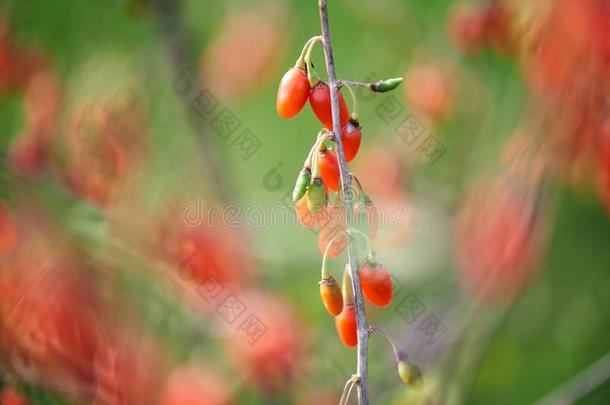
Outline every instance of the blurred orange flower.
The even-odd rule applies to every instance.
[[[225,405],[230,403],[231,394],[228,386],[218,373],[207,367],[199,365],[183,365],[172,371],[159,403],[161,405]]]
[[[287,42],[287,20],[286,11],[281,2],[273,2],[257,3],[257,7],[248,9],[233,9],[229,10],[216,35],[202,57],[200,70],[201,80],[204,86],[211,91],[214,96],[224,99],[244,95],[260,88],[273,78],[285,53]]]

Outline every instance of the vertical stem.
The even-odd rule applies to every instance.
[[[337,149],[343,197],[345,202],[346,218],[348,228],[350,228],[353,220],[351,180],[347,167],[341,137],[340,112],[339,108],[338,89],[330,37],[327,6],[327,0],[319,0],[319,5],[323,39],[323,43],[330,91],[333,131]],[[348,248],[348,257],[355,299],[355,308],[357,320],[358,350],[357,372],[358,378],[358,396],[360,405],[369,405],[367,378],[368,356],[368,328],[365,315],[363,297],[360,282],[356,246],[350,237]]]

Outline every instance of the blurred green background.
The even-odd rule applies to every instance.
[[[158,16],[143,2],[84,0],[4,0],[0,10],[8,16],[16,42],[39,47],[52,59],[70,95],[83,91],[83,72],[97,68],[112,82],[113,69],[127,70],[140,90],[149,113],[151,160],[139,192],[144,212],[165,195],[193,188],[192,196],[216,201],[216,179],[209,179],[198,163],[202,158],[196,137],[208,137],[230,191],[228,203],[245,209],[255,204],[267,209],[282,203],[319,128],[314,116],[308,110],[292,120],[279,119],[274,107],[277,84],[286,68],[292,65],[306,39],[320,31],[316,1],[283,1],[270,4],[283,10],[282,36],[288,43],[260,83],[242,94],[219,99],[263,144],[250,159],[244,160],[239,150],[216,134],[206,122],[204,133],[196,134],[187,119],[188,109],[172,89],[175,73],[168,63]],[[411,65],[424,61],[447,66],[465,79],[455,101],[468,111],[431,130],[447,149],[436,164],[413,167],[404,173],[404,189],[416,205],[417,228],[402,245],[379,248],[379,255],[406,290],[399,298],[412,294],[448,328],[446,334],[425,350],[453,350],[453,330],[461,328],[461,314],[450,311],[460,289],[453,262],[451,219],[463,189],[482,173],[493,169],[498,151],[524,118],[528,97],[515,60],[488,50],[466,58],[453,49],[446,36],[447,16],[456,2],[443,0],[417,1],[387,0],[372,2],[330,0],[330,21],[337,71],[340,78],[363,80],[373,72],[380,77],[402,76]],[[475,365],[456,381],[466,393],[466,404],[530,404],[555,389],[610,350],[610,224],[600,204],[591,193],[560,189],[553,195],[553,204],[547,207],[555,221],[544,264],[535,281],[510,308],[485,308],[475,322],[496,324],[489,333],[489,344],[477,347]],[[312,332],[306,360],[310,364],[309,383],[338,393],[355,368],[355,352],[341,347],[332,322],[318,301],[319,257],[316,236],[301,227],[246,228],[261,270],[261,284],[289,300]],[[223,362],[209,338],[197,326],[198,320],[152,280],[139,274],[128,277],[122,287],[137,299],[148,328],[162,335],[178,358],[198,353],[205,360]],[[226,14],[261,7],[258,1],[212,1],[181,1],[187,28],[192,32],[197,56],[205,52]],[[389,349],[380,336],[371,338],[370,369],[372,403],[405,403],[412,395],[399,383]],[[378,95],[371,102],[360,101],[359,111],[363,128],[363,150],[374,144],[396,142],[394,123],[387,124],[375,111],[389,97],[394,97],[409,111],[402,88],[391,95]],[[0,146],[4,151],[25,123],[19,96],[5,95],[0,96]],[[69,224],[93,220],[86,204],[57,194],[54,187],[40,186],[40,202],[60,209],[57,215]],[[387,329],[408,348],[417,337],[416,323],[408,324],[396,311],[399,299],[389,309],[372,311],[372,322]],[[295,398],[263,398],[246,388],[239,390],[236,403],[289,403]],[[63,403],[62,397],[32,386],[23,385],[33,403]],[[608,381],[578,403],[603,404],[610,400],[610,385]],[[263,180],[273,169],[281,178],[281,187],[270,190]],[[430,362],[422,366],[425,375],[435,369],[440,363]],[[197,76],[199,58],[188,68]],[[322,53],[316,49],[315,59],[322,67]],[[339,260],[331,262],[335,272],[342,268]],[[409,352],[417,360],[418,352]]]

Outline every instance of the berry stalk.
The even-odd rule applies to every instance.
[[[399,86],[403,81],[402,77],[380,80],[376,82],[372,83],[361,82],[348,80],[338,80],[337,83],[339,87],[346,86],[351,86],[364,87],[374,92],[381,93],[387,92],[393,90]]]
[[[348,171],[341,136],[341,128],[338,89],[330,35],[327,5],[327,0],[319,0],[319,5],[324,51],[330,91],[332,122],[332,126],[337,152],[341,183],[341,191],[346,207],[346,222],[349,229],[353,221],[352,199],[347,197],[351,195],[351,177]],[[358,267],[357,251],[354,242],[350,240],[347,248],[349,265],[355,300],[355,309],[357,321],[358,350],[357,371],[358,401],[360,405],[369,405],[367,376],[368,360],[368,338],[369,334],[364,307],[364,300],[361,288]]]
[[[321,275],[322,279],[326,279],[330,277],[330,273],[328,272],[327,265],[327,257],[330,250],[333,244],[339,237],[343,237],[345,234],[345,232],[339,232],[328,243],[323,255],[322,262],[321,271]]]

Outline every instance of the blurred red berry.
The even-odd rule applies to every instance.
[[[600,162],[600,142],[605,136],[605,125],[607,90],[610,84],[610,32],[607,28],[610,12],[607,2],[599,0],[558,0],[545,7],[542,21],[531,34],[523,59],[523,72],[539,106],[538,118],[543,126],[536,135],[543,138],[550,158],[549,163],[559,179],[573,186],[595,186]]]
[[[172,372],[159,402],[159,405],[225,405],[230,403],[230,392],[224,380],[216,373],[212,370],[201,366],[189,365],[178,367]]]
[[[24,92],[24,108],[26,117],[30,126],[37,128],[43,133],[47,139],[50,136],[59,117],[63,95],[63,91],[58,77],[56,73],[53,69],[48,68],[37,72],[30,77]]]
[[[541,249],[541,222],[538,202],[530,197],[525,198],[509,183],[501,181],[496,184],[491,184],[472,191],[465,198],[460,209],[457,226],[457,254],[464,286],[476,296],[491,301],[499,301],[513,296],[523,288],[529,279]]]
[[[223,100],[234,97],[243,96],[259,89],[275,78],[277,74],[277,69],[281,64],[284,57],[289,36],[287,31],[288,17],[285,6],[280,2],[267,2],[263,4],[257,2],[255,7],[246,7],[242,4],[238,7],[229,7],[224,18],[201,59],[200,66],[200,77],[204,92],[209,92],[216,98]]]
[[[209,223],[201,226],[190,226],[176,231],[173,242],[173,257],[178,268],[179,274],[182,279],[189,280],[198,285],[212,280],[236,288],[247,280],[250,275],[251,266],[247,253],[243,246],[243,238],[241,234],[232,229],[226,228],[219,224],[209,227]]]
[[[163,347],[148,336],[141,333],[127,324],[121,326],[114,334],[113,340],[107,342],[97,351],[93,370],[95,375],[92,404],[128,404],[157,403],[163,390],[163,382],[165,377],[166,363],[163,357]]]
[[[327,212],[329,208],[326,206],[322,208],[316,212],[311,212],[307,204],[306,197],[305,196],[295,203],[295,208],[297,219],[300,225],[308,229],[311,229],[320,227],[324,227],[328,221],[330,215],[335,215],[331,212]]]
[[[486,8],[486,15],[485,28],[487,40],[494,49],[501,52],[510,53],[514,51],[515,46],[512,32],[511,31],[511,16],[505,2],[499,1],[494,1]]]
[[[13,388],[9,387],[5,387],[0,395],[0,405],[27,405],[28,403],[22,395]]]
[[[528,55],[525,62],[526,75],[532,88],[540,95],[546,95],[552,99],[570,101],[582,101],[581,97],[588,97],[602,86],[591,86],[595,78],[608,85],[610,69],[610,33],[607,28],[607,22],[610,17],[610,10],[604,1],[594,0],[559,0],[553,3],[550,13],[541,27],[532,50]]]
[[[456,47],[462,52],[471,53],[480,49],[481,47],[489,45],[502,52],[512,52],[514,45],[511,30],[511,21],[510,16],[506,7],[501,1],[491,1],[486,3],[472,4],[460,4],[453,11],[450,17],[448,30],[451,39]]]
[[[13,250],[17,242],[17,232],[16,225],[13,218],[12,214],[9,209],[4,203],[0,202],[0,254],[5,254]]]
[[[43,59],[39,54],[32,50],[20,47],[13,43],[8,22],[0,16],[0,93],[8,91],[13,91],[21,89],[25,86],[30,76],[43,65]]]
[[[378,306],[383,307],[390,305],[393,295],[393,289],[391,276],[385,267],[381,265],[365,262],[363,266],[360,269],[361,285],[363,294],[369,301]]]
[[[94,379],[94,363],[96,355],[103,341],[105,323],[101,320],[96,300],[88,283],[80,278],[77,272],[73,270],[65,271],[69,264],[61,262],[40,266],[36,259],[31,263],[24,263],[19,259],[14,264],[20,267],[14,274],[8,301],[0,304],[11,313],[0,329],[0,345],[10,352],[10,367],[25,373],[34,373],[46,384],[52,385],[62,381],[64,385],[72,387],[73,395],[81,396]],[[18,256],[36,253],[28,249],[23,252],[18,252]]]
[[[360,181],[367,192],[377,200],[379,198],[393,200],[402,192],[404,177],[404,171],[401,165],[401,159],[394,149],[385,145],[377,144],[363,150],[360,157],[356,163],[357,166],[355,171]]]
[[[314,217],[317,214],[311,213],[308,207],[305,195],[295,203],[295,209],[298,222],[304,227],[308,229],[314,228],[318,223]]]
[[[349,239],[344,233],[346,229],[345,224],[345,211],[342,207],[330,206],[325,211],[324,222],[320,224],[320,230],[318,234],[318,242],[320,253],[324,254],[330,242],[334,241],[328,250],[327,257],[332,258],[339,256],[344,251],[347,246]]]
[[[231,328],[235,331],[228,342],[235,366],[258,390],[271,394],[283,390],[298,377],[303,370],[303,358],[305,347],[307,342],[306,331],[286,302],[257,292],[240,295],[240,300],[247,306],[248,312],[244,315],[239,328]]]
[[[106,102],[94,100],[87,100],[78,103],[69,110],[68,118],[62,132],[63,147],[65,151],[60,168],[62,177],[74,192],[95,204],[104,205],[115,200],[132,169],[144,158],[144,153],[146,130],[146,119],[143,112],[133,99],[125,100],[113,99]]]
[[[440,68],[433,66],[416,66],[409,69],[406,75],[406,95],[409,105],[415,113],[423,116],[435,122],[441,121],[450,114],[453,106],[453,97],[448,78]]]
[[[31,76],[25,87],[24,98],[24,110],[26,118],[26,128],[12,143],[9,150],[8,157],[11,167],[16,173],[25,178],[32,178],[36,176],[43,170],[47,163],[51,138],[55,131],[55,127],[59,117],[63,95],[59,80],[55,72],[50,69],[45,69],[39,71]]]
[[[40,137],[35,135],[19,136],[11,145],[8,154],[8,160],[11,168],[14,172],[23,177],[28,179],[37,176],[44,168],[47,162],[48,156],[48,142]]]
[[[481,6],[474,4],[461,4],[452,11],[449,23],[449,35],[455,46],[461,51],[469,53],[479,50],[485,44],[485,13]]]

